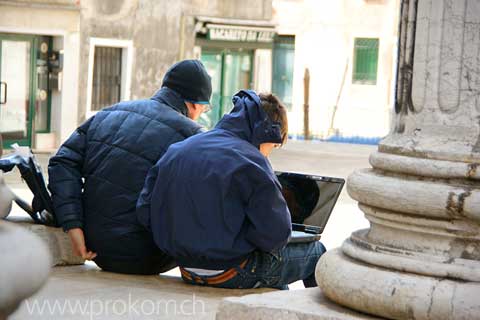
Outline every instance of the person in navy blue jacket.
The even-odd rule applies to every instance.
[[[185,60],[174,65],[166,72],[161,88],[151,99],[123,102],[102,110],[79,127],[60,148],[56,155],[49,161],[49,188],[51,192],[56,217],[64,230],[68,232],[75,254],[87,259],[91,259],[104,270],[115,272],[137,274],[158,274],[175,266],[174,260],[156,247],[150,232],[137,222],[136,204],[149,170],[162,156],[171,144],[185,139],[204,130],[194,121],[205,111],[212,92],[211,80],[201,62],[197,60]]]
[[[294,281],[303,280],[306,286],[316,285],[313,275],[318,258],[326,251],[320,242],[287,245],[291,232],[291,218],[286,202],[281,193],[281,186],[267,158],[274,147],[278,147],[286,142],[288,130],[286,109],[276,97],[270,94],[259,94],[245,89],[233,97],[234,107],[230,114],[224,116],[213,130],[195,136],[171,146],[163,157],[150,171],[137,205],[137,214],[140,222],[152,232],[154,240],[159,248],[175,258],[181,269],[183,279],[189,283],[227,288],[243,288],[266,287],[284,288]]]

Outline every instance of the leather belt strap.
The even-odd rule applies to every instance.
[[[201,277],[194,274],[181,267],[180,268],[182,277],[190,281],[194,281],[196,283],[201,284],[214,285],[223,283],[233,278],[239,274],[236,268],[231,268],[218,275],[214,276],[203,276]],[[245,260],[238,266],[242,269],[244,269],[248,261],[248,259]]]

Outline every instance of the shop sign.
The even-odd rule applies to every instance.
[[[242,28],[209,26],[208,30],[208,39],[211,40],[229,41],[242,42],[255,42],[272,43],[274,38],[275,32],[272,30],[264,30]]]

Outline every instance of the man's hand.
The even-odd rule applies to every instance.
[[[84,234],[82,229],[80,228],[74,228],[67,231],[72,245],[74,255],[81,257],[86,260],[93,260],[97,255],[97,254],[91,251],[87,251],[85,244]]]

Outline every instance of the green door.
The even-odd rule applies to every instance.
[[[224,77],[222,95],[223,95],[222,102],[222,108],[223,114],[230,112],[233,106],[232,103],[232,96],[242,89],[248,89],[252,87],[251,81],[252,77],[252,54],[249,52],[226,52],[224,60]]]
[[[293,79],[294,69],[294,60],[295,46],[294,37],[288,36],[279,36],[276,40],[273,53],[273,75],[272,90],[274,94],[278,96],[283,103],[291,110],[292,104]]]
[[[208,52],[204,52],[202,55],[201,60],[207,70],[212,79],[212,96],[211,100],[212,110],[208,112],[201,115],[200,122],[203,125],[208,128],[213,128],[220,118],[222,113],[221,107],[222,101],[222,83],[223,77],[222,73],[223,67],[223,53]]]
[[[201,59],[205,66],[209,74],[212,78],[212,111],[202,115],[200,122],[208,128],[213,128],[223,115],[232,109],[232,96],[242,89],[248,89],[252,87],[252,67],[253,51],[234,51],[230,50],[216,51],[210,51],[206,50],[202,52]]]
[[[35,59],[34,52],[34,37],[23,35],[8,35],[0,34],[0,132],[3,137],[3,143],[5,147],[9,147],[13,143],[29,146],[31,145],[33,111],[35,100],[34,92],[33,88],[35,87],[33,74],[34,72],[33,68]]]

